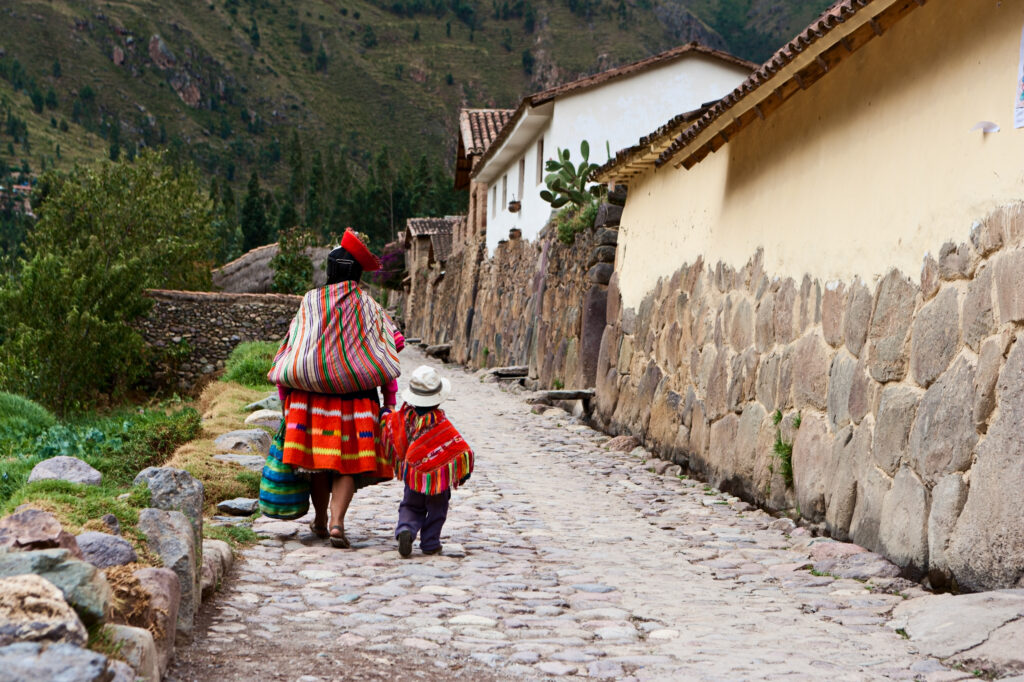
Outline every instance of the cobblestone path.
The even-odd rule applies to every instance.
[[[267,539],[243,553],[227,587],[206,616],[207,626],[192,646],[180,651],[172,680],[259,679],[299,680],[416,678],[425,679],[539,679],[562,676],[622,679],[695,680],[776,679],[960,679],[968,676],[914,653],[911,644],[885,626],[889,610],[918,590],[904,581],[858,581],[811,574],[808,558],[816,539],[699,482],[654,473],[656,460],[601,448],[608,439],[557,409],[534,415],[523,398],[454,368],[444,369],[455,388],[446,410],[477,452],[477,470],[467,485],[455,493],[445,530],[443,555],[400,558],[392,534],[402,488],[393,482],[357,493],[346,524],[354,550],[335,550],[310,535],[304,523],[258,521],[254,527]],[[413,349],[403,353],[407,370],[426,360]]]

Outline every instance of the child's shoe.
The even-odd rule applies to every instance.
[[[412,544],[413,540],[411,532],[407,530],[403,530],[398,534],[399,552],[403,558],[408,558],[412,552]]]

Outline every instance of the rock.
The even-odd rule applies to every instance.
[[[938,262],[930,254],[926,254],[923,262],[921,276],[921,288],[924,300],[930,300],[938,291],[941,285]]]
[[[908,467],[904,466],[899,470],[894,478],[893,484],[883,503],[880,531],[880,541],[885,555],[896,564],[904,568],[910,568],[918,575],[927,567],[928,557],[928,494],[922,482]]]
[[[871,379],[867,372],[867,363],[865,358],[859,358],[853,374],[848,402],[848,408],[851,420],[856,424],[860,424],[869,413],[873,412],[876,406],[875,401],[879,385]]]
[[[988,420],[996,406],[996,386],[1003,359],[1003,344],[997,339],[989,339],[983,344],[979,355],[978,366],[974,384],[973,420],[977,433],[986,433],[988,428]]]
[[[276,431],[279,427],[283,417],[281,410],[273,410],[259,409],[248,416],[245,420],[246,425],[265,427]]]
[[[221,435],[215,439],[214,444],[219,452],[246,454],[260,454],[266,456],[269,452],[272,437],[262,429],[249,429],[247,430],[237,430]]]
[[[942,659],[946,659],[979,645],[989,639],[992,633],[1011,621],[1016,621],[1024,615],[1024,590],[1002,590],[1004,591],[955,595],[947,594],[929,595],[904,601],[896,605],[888,626],[893,629],[902,629],[922,654]],[[1014,646],[1014,653],[1020,654],[1022,648]]]
[[[28,478],[28,483],[45,480],[60,480],[87,485],[98,486],[102,481],[102,474],[87,463],[77,458],[68,456],[57,456],[42,461],[33,468]]]
[[[108,682],[136,682],[136,673],[128,664],[123,661],[110,659],[108,662],[108,672],[113,675]]]
[[[276,412],[277,414],[281,414],[283,406],[276,392],[263,399],[246,405],[243,409],[247,411],[267,410]]]
[[[927,524],[929,567],[929,578],[933,587],[948,585],[948,563],[945,556],[949,539],[966,501],[968,489],[961,474],[950,474],[939,481],[932,490],[932,499]]]
[[[977,272],[975,277],[968,285],[966,294],[963,302],[962,324],[964,341],[973,351],[978,352],[980,341],[995,332],[996,327],[991,294],[992,286],[992,269],[986,265],[982,265]]]
[[[641,445],[640,441],[635,437],[627,435],[621,435],[613,438],[606,442],[603,447],[608,450],[623,452],[629,452]]]
[[[435,358],[447,362],[450,354],[451,348],[451,344],[437,344],[428,346],[425,350],[425,356]]]
[[[225,514],[237,516],[250,516],[258,510],[259,500],[250,498],[233,498],[233,499],[222,501],[217,504],[217,509],[221,512]]]
[[[1006,323],[1024,321],[1024,247],[995,256],[994,263],[996,291],[1000,323]]]
[[[764,353],[769,351],[775,345],[774,311],[774,294],[766,293],[758,303],[756,311],[755,324],[755,346],[758,352]]]
[[[179,579],[181,595],[176,626],[176,641],[180,644],[188,643],[192,638],[194,618],[199,602],[199,586],[196,552],[192,527],[187,517],[181,512],[147,508],[140,511],[138,529],[146,535],[149,548],[160,557],[165,567],[172,569]]]
[[[529,366],[509,366],[507,367],[496,367],[488,370],[488,374],[492,374],[498,377],[505,378],[527,377],[529,372]]]
[[[874,551],[880,551],[882,547],[880,539],[880,529],[884,500],[891,487],[892,480],[877,467],[868,462],[863,462],[857,478],[856,503],[849,529],[849,538],[854,542]]]
[[[906,460],[910,435],[920,397],[918,392],[906,386],[894,385],[885,388],[882,392],[878,410],[872,451],[875,464],[890,476],[894,476],[901,463]]]
[[[811,334],[801,338],[794,346],[793,363],[793,395],[794,405],[799,409],[811,407],[825,412],[827,406],[829,371],[831,361],[829,349],[819,335]]]
[[[607,203],[601,203],[598,208],[597,214],[594,225],[595,228],[604,228],[618,226],[623,212],[623,207],[618,205]]]
[[[73,558],[66,549],[48,549],[20,552],[0,551],[0,578],[28,574],[36,574],[46,579],[61,591],[65,599],[75,610],[86,626],[102,621],[110,610],[111,590],[103,574],[89,563]]]
[[[832,536],[838,539],[848,539],[858,497],[858,482],[856,473],[870,456],[872,436],[871,429],[866,426],[858,427],[849,426],[836,434],[832,456],[833,467],[826,491],[826,524]]]
[[[44,642],[54,643],[63,642],[78,646],[84,646],[88,637],[86,630],[76,612],[65,600],[61,591],[47,580],[37,575],[28,574],[0,579],[0,647],[19,641]]]
[[[826,285],[822,300],[822,331],[825,341],[834,348],[840,347],[844,342],[843,327],[843,312],[846,305],[846,288],[844,284],[839,282],[831,282]]]
[[[132,668],[138,677],[147,682],[159,682],[161,674],[159,668],[158,657],[152,634],[145,629],[124,625],[106,624],[103,629],[109,637],[112,645],[118,648],[118,653]]]
[[[84,560],[99,568],[106,568],[131,563],[137,560],[136,552],[130,543],[121,537],[104,533],[90,531],[78,535],[76,539],[83,555]]]
[[[139,581],[141,588],[150,596],[147,610],[142,618],[150,632],[155,632],[154,643],[159,672],[163,675],[167,670],[174,653],[176,624],[181,594],[179,577],[169,568],[144,568],[135,571],[134,575]]]
[[[914,317],[917,289],[910,280],[895,270],[891,270],[878,285],[868,336],[869,349],[868,368],[872,377],[881,383],[902,380],[907,371],[908,355],[906,348],[909,328]]]
[[[189,520],[193,530],[193,545],[198,547],[203,536],[202,531],[204,500],[203,484],[186,471],[172,468],[148,467],[139,473],[134,480],[134,485],[146,484],[150,492],[150,506],[156,509],[182,512]],[[265,437],[267,433],[260,431]]]
[[[774,317],[773,322],[776,343],[784,345],[792,342],[797,336],[795,328],[797,319],[796,308],[797,291],[793,278],[787,278],[782,283],[775,295],[774,306]]]
[[[609,228],[598,228],[594,234],[594,244],[598,246],[617,246],[618,230]]]
[[[944,290],[932,301],[923,306],[913,323],[910,356],[910,367],[913,378],[920,386],[928,388],[946,369],[958,350],[960,342],[960,322],[957,290],[950,287]]]
[[[214,460],[237,465],[241,467],[257,473],[261,472],[266,461],[266,456],[258,455],[224,454],[213,455]]]
[[[66,643],[60,643],[44,647],[38,642],[21,642],[0,648],[0,682],[23,682],[32,681],[63,682],[108,682],[113,676],[109,661],[104,655]]]
[[[58,520],[51,513],[36,509],[25,508],[0,520],[0,547],[7,547],[14,550],[29,550],[59,548],[67,549],[72,556],[81,559],[83,556],[74,536],[64,530]]]
[[[801,427],[797,430],[792,451],[794,485],[797,501],[804,516],[812,520],[823,518],[825,513],[825,497],[826,487],[831,480],[833,465],[832,459],[833,441],[825,419],[815,414],[805,414],[802,419]]]
[[[968,278],[972,272],[972,257],[969,246],[965,244],[956,245],[951,242],[947,242],[940,248],[939,263],[939,273],[943,280],[951,280]]]
[[[597,246],[592,251],[588,265],[592,266],[598,263],[614,263],[616,252],[616,246]]]
[[[947,550],[947,558],[951,570],[961,588],[976,590],[1012,587],[1019,585],[1024,573],[1024,506],[1015,502],[1024,488],[1024,442],[1019,431],[1024,420],[1024,335],[1018,334],[998,380],[999,410],[976,454],[976,459],[970,473],[970,487],[966,503],[953,531]]]
[[[120,524],[116,516],[112,514],[106,514],[101,517],[101,521],[109,530],[113,535],[121,535],[121,529]]]
[[[967,669],[997,670],[1003,673],[1017,674],[1014,679],[1020,682],[1020,675],[1024,670],[1024,652],[1019,644],[1024,640],[1024,620],[1017,620],[1008,623],[990,633],[987,639],[977,646],[966,650],[952,657],[951,661]]]
[[[843,334],[847,348],[855,357],[859,357],[867,336],[869,322],[871,317],[873,300],[870,291],[860,280],[856,280],[851,286],[847,298],[847,305],[844,319]]]
[[[206,602],[218,590],[225,575],[230,569],[233,559],[233,555],[229,545],[224,541],[208,539],[203,539],[203,547],[201,577],[201,599]]]
[[[873,552],[860,552],[854,554],[821,560],[814,564],[814,570],[821,573],[825,573],[835,577],[853,580],[867,580],[879,578],[896,578],[901,571],[898,567],[881,555]]]
[[[851,420],[850,415],[849,404],[854,375],[857,365],[857,360],[847,353],[840,351],[833,361],[828,379],[827,396],[827,412],[830,424],[834,431],[849,424]]]
[[[598,263],[591,267],[587,274],[587,281],[599,284],[606,285],[609,283],[611,276],[614,271],[614,267],[611,263],[603,262]]]
[[[974,446],[978,439],[973,420],[973,405],[975,369],[961,356],[941,378],[928,389],[921,401],[909,440],[909,455],[915,469],[927,483],[933,484],[945,474],[965,470],[970,466]]]
[[[729,329],[729,339],[734,350],[741,353],[754,343],[755,327],[754,311],[749,301],[745,298],[740,300],[735,309]]]

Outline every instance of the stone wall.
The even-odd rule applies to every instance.
[[[237,294],[151,290],[146,295],[155,302],[149,314],[135,325],[149,345],[158,350],[161,359],[154,378],[162,385],[192,393],[207,382],[214,372],[223,369],[226,359],[235,346],[244,341],[278,341],[286,335],[289,324],[301,301],[301,296],[273,294]]]
[[[934,585],[954,584],[967,589],[1024,587],[1024,508],[1016,501],[1024,487],[1024,220],[1020,205],[998,211],[973,228],[968,242],[941,246],[938,259],[926,255],[919,283],[895,269],[876,283],[781,279],[764,270],[759,250],[741,270],[697,260],[657,284],[638,309],[621,310],[615,275],[611,281],[605,329],[598,359],[596,422],[612,432],[634,434],[663,456],[690,467],[714,485],[756,503],[816,523],[833,536],[883,553],[916,577],[927,572]]]

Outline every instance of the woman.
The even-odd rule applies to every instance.
[[[308,292],[269,373],[281,391],[286,423],[282,460],[298,472],[311,474],[310,490],[315,516],[309,527],[316,536],[329,539],[334,547],[349,548],[343,522],[355,490],[390,479],[393,473],[379,445],[381,407],[378,387],[383,388],[384,412],[394,409],[398,370],[397,353],[404,341],[382,308],[358,286],[363,272],[380,269],[380,262],[350,228],[344,235],[340,246],[327,256],[327,286]]]

